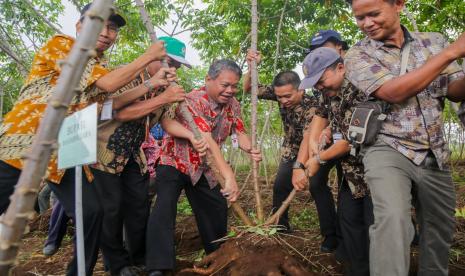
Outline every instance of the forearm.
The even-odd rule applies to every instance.
[[[463,78],[456,80],[449,84],[447,98],[452,101],[455,102],[465,101],[465,77],[461,77]]]
[[[136,78],[141,71],[153,60],[145,54],[143,54],[135,60],[129,64],[116,69],[110,72],[96,81],[96,86],[101,89],[110,93],[114,92],[131,81]]]
[[[247,72],[243,75],[243,91],[246,92],[250,92],[251,88],[251,72],[249,71]]]
[[[324,161],[328,161],[334,159],[344,156],[348,153],[350,152],[350,144],[345,140],[338,140],[338,141],[325,150],[320,152],[319,157],[320,155],[320,160]]]
[[[116,110],[120,109],[125,106],[135,101],[148,92],[148,88],[143,85],[140,85],[136,87],[126,91],[116,96],[112,96],[110,97],[113,101],[113,109]]]
[[[385,83],[374,92],[374,96],[387,102],[392,103],[400,103],[416,95],[423,90],[434,80],[439,76],[442,71],[446,69],[449,64],[455,60],[454,56],[446,48],[444,51],[432,57],[422,66],[408,73],[390,80]]]
[[[304,132],[302,141],[301,141],[298,154],[296,160],[297,161],[303,164],[308,160],[309,156],[309,142],[310,134],[309,130],[308,130]]]
[[[312,120],[311,124],[310,125],[309,132],[308,137],[309,135],[308,142],[308,152],[309,156],[312,156],[318,153],[319,143],[319,139],[322,132],[326,127],[328,124],[328,120],[319,116],[315,115]]]
[[[171,136],[183,139],[189,140],[193,137],[193,133],[182,125],[181,123],[173,119],[167,118],[163,118],[161,122],[162,128]]]
[[[242,132],[238,132],[237,135],[239,147],[244,151],[248,153],[252,150],[252,143],[251,139],[247,134]]]
[[[142,101],[136,102],[127,106],[116,112],[115,117],[116,120],[126,122],[124,121],[129,121],[141,118],[155,111],[163,106],[168,103],[161,97],[157,95],[157,97]]]

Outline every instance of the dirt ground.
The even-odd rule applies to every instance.
[[[321,237],[319,233],[318,220],[314,204],[308,192],[299,193],[292,204],[290,215],[293,232],[289,234],[276,234],[267,232],[263,233],[241,227],[234,214],[230,213],[230,224],[231,234],[235,233],[236,237],[230,238],[219,248],[219,253],[212,258],[205,258],[200,239],[193,216],[185,199],[181,199],[181,203],[178,207],[178,220],[176,232],[178,266],[176,275],[281,275],[343,275],[343,265],[337,262],[332,254],[324,254],[319,252]],[[46,237],[48,219],[50,214],[43,215],[30,222],[30,232],[26,234],[23,240],[18,260],[18,265],[14,268],[13,275],[64,275],[67,264],[72,255],[72,236],[73,230],[71,226],[59,251],[54,256],[46,257],[42,254],[42,247]],[[457,229],[450,257],[450,275],[465,275],[465,219],[457,219]],[[253,192],[245,187],[240,199],[241,205],[253,216]],[[465,207],[465,183],[457,183],[457,207]],[[266,187],[263,191],[264,200],[267,204],[267,211],[271,202],[271,187]],[[201,267],[212,261],[216,262],[214,271],[193,269],[194,265]],[[417,262],[417,250],[413,247],[412,254],[411,276],[415,274],[415,266]],[[93,275],[106,275],[100,257]],[[465,180],[465,169],[459,172],[459,178]],[[244,179],[245,175],[241,175],[239,179]],[[261,183],[266,186],[265,180]]]

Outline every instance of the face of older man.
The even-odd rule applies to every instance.
[[[353,0],[352,5],[352,9],[358,26],[362,32],[366,34],[370,38],[379,41],[388,41],[393,39],[400,30],[400,19],[399,15],[404,6],[404,0],[397,0],[393,1],[389,0]]]
[[[207,75],[206,80],[206,91],[209,97],[216,102],[220,104],[226,104],[229,100],[235,96],[238,90],[238,84],[240,80],[240,76],[236,73],[232,71],[228,70],[222,70],[218,76],[214,79]]]
[[[100,54],[101,54],[112,46],[115,42],[117,38],[119,30],[119,28],[117,24],[111,21],[106,21],[104,24],[103,28],[98,38],[96,46],[96,51]],[[83,24],[80,20],[76,25],[76,30],[79,35],[80,32]]]

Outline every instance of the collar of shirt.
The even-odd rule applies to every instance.
[[[386,44],[386,43],[382,41],[378,41],[373,39],[369,39],[368,42],[369,43],[375,48],[378,49],[384,46],[390,48],[397,47],[391,44]],[[402,25],[401,24],[401,28],[403,32],[404,36],[404,42],[402,46],[403,47],[405,46],[406,42],[407,41],[412,42],[414,39],[410,32]]]

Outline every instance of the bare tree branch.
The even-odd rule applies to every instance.
[[[23,76],[26,76],[29,69],[28,68],[25,64],[23,60],[13,51],[8,43],[0,36],[0,49],[14,61],[18,66],[18,68]]]
[[[187,1],[186,1],[183,6],[181,11],[179,14],[175,9],[175,11],[177,15],[177,20],[173,29],[170,36],[172,37],[173,36],[178,25],[182,17],[182,15],[188,3]]]
[[[62,33],[62,31],[53,24],[38,10],[35,7],[29,0],[22,0],[23,2],[27,4],[37,17],[38,17],[44,22],[53,30],[57,33]]]

